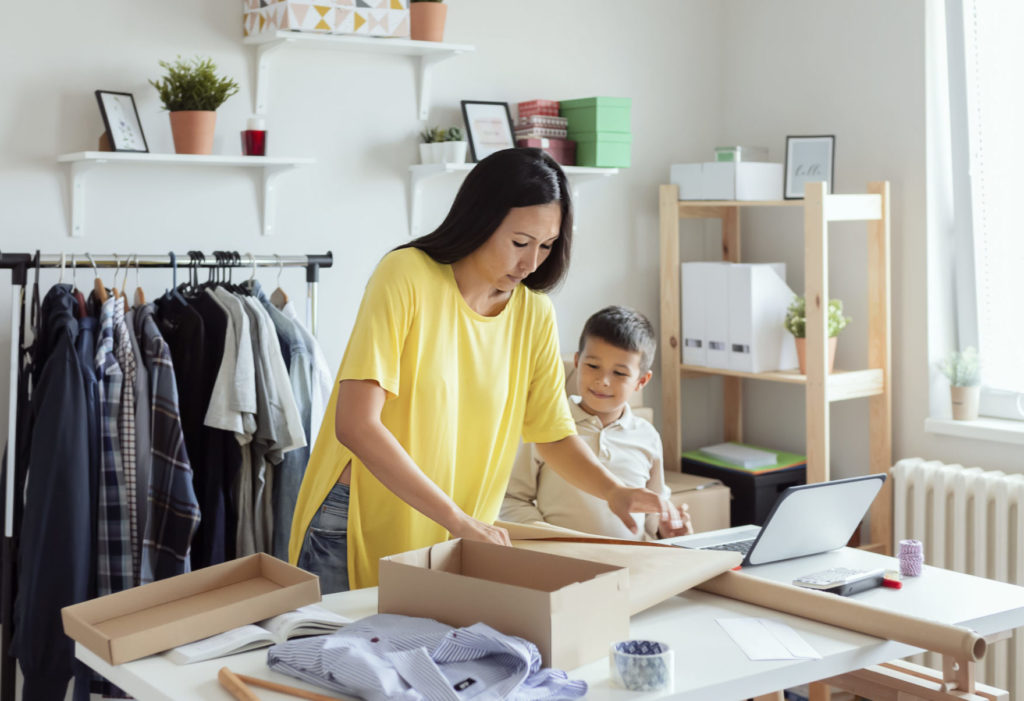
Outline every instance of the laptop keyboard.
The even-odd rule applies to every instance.
[[[740,553],[746,555],[749,551],[755,541],[751,540],[738,541],[709,546],[705,546],[699,549],[710,550],[731,551]]]

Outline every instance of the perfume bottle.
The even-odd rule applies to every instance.
[[[263,118],[254,116],[248,119],[247,124],[247,128],[241,132],[242,150],[242,154],[250,156],[266,156],[266,150],[267,132],[265,126],[265,122]]]

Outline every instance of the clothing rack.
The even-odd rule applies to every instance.
[[[239,269],[304,267],[306,271],[308,310],[311,333],[317,335],[318,292],[319,270],[333,266],[333,253],[289,256],[241,254],[231,251],[215,251],[208,257],[199,251],[191,251],[183,255],[172,253],[159,255],[113,254],[109,255],[73,254],[42,254],[36,253],[0,253],[0,269],[10,270],[13,292],[11,300],[9,402],[8,407],[8,436],[5,469],[3,569],[0,585],[0,610],[2,614],[2,633],[0,637],[0,701],[15,701],[15,659],[9,655],[12,638],[15,576],[17,552],[15,544],[14,503],[15,468],[16,462],[19,388],[23,382],[21,361],[24,338],[22,315],[30,270],[66,268],[121,269],[161,268],[174,271],[173,281],[176,286],[179,268],[184,277],[197,268]]]

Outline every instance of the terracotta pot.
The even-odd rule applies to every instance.
[[[973,386],[951,386],[952,416],[953,420],[962,420],[969,421],[978,419],[978,410],[980,391],[980,385]]]
[[[416,40],[442,42],[447,9],[447,5],[441,2],[412,1],[410,5],[410,33],[411,39]]]
[[[806,375],[806,338],[794,338],[798,359],[800,373]],[[837,344],[837,337],[832,337],[828,339],[828,373],[832,373],[834,368],[834,363]]]
[[[216,111],[175,111],[169,113],[170,117],[172,134],[176,154],[212,154],[216,117]]]

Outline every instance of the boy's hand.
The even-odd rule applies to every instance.
[[[667,520],[662,517],[657,533],[659,538],[670,538],[685,535],[689,535],[693,533],[691,518],[688,512],[688,505],[684,504],[676,511],[676,518],[671,518]]]
[[[682,524],[682,520],[676,507],[668,500],[654,492],[644,488],[631,488],[623,486],[617,486],[608,495],[606,499],[611,510],[633,534],[639,533],[639,528],[632,514],[637,513],[659,513],[663,523],[667,521]]]

